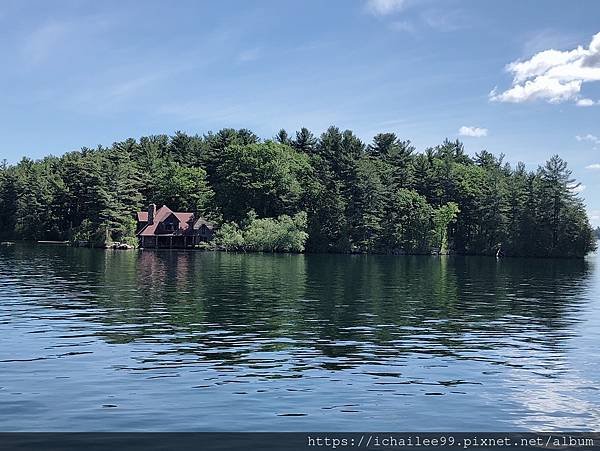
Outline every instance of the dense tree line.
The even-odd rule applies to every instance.
[[[581,257],[595,248],[595,238],[582,202],[575,193],[576,184],[565,161],[555,155],[544,165],[531,172],[521,163],[513,167],[484,149],[471,158],[459,141],[448,141],[419,153],[411,144],[392,133],[380,133],[367,145],[350,131],[331,127],[318,138],[304,127],[292,136],[282,129],[273,139],[262,141],[249,130],[226,129],[201,136],[177,132],[174,136],[158,135],[116,143],[109,147],[87,148],[58,157],[50,156],[36,162],[26,158],[15,165],[0,166],[0,233],[2,239],[83,239],[97,242],[134,240],[134,213],[148,203],[165,204],[175,210],[196,211],[214,220],[223,227],[218,237],[223,240],[244,238],[237,248],[329,252],[427,253],[432,251],[492,255]],[[282,235],[296,241],[292,247],[280,242]]]

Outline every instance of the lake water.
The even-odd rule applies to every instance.
[[[439,257],[233,254],[172,251],[106,251],[50,246],[0,246],[0,431],[47,430],[233,430],[237,431],[348,430],[600,430],[600,261],[596,255],[584,261]]]

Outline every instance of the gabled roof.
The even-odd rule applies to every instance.
[[[175,216],[179,222],[179,229],[167,234],[178,235],[183,235],[187,233],[188,229],[190,229],[191,221],[193,217],[193,213],[183,212],[174,212],[164,205],[157,209],[154,218],[153,223],[146,226],[137,234],[140,236],[151,236],[155,235],[159,224],[167,219],[171,215]],[[148,218],[148,212],[138,212],[138,220],[141,222],[147,222]],[[159,233],[160,235],[164,235],[163,233]]]
[[[137,234],[139,236],[156,236],[154,235],[165,236],[172,235],[177,236],[194,234],[194,230],[198,230],[203,224],[210,230],[214,229],[214,224],[201,217],[196,220],[193,212],[174,212],[165,205],[156,210],[154,217],[153,224],[148,224],[144,225],[148,220],[148,211],[137,212],[137,219],[143,227]],[[172,232],[168,232],[159,229],[159,225],[172,215],[179,221],[179,228]]]
[[[205,225],[208,229],[212,230],[214,227],[214,223],[209,222],[209,221],[204,218],[200,217],[195,222],[193,227],[195,228],[193,229],[198,229],[203,225]]]

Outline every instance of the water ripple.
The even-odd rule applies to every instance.
[[[223,430],[333,429],[416,430],[596,429],[600,428],[599,351],[600,272],[595,261],[509,260],[474,258],[241,255],[180,252],[108,252],[85,249],[17,246],[0,249],[0,327],[0,430]]]

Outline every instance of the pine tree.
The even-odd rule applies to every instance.
[[[294,140],[292,140],[291,145],[297,150],[309,154],[314,152],[317,142],[317,140],[314,136],[308,129],[303,127],[300,131],[296,132],[296,136]]]

